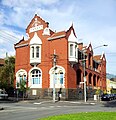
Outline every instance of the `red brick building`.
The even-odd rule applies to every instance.
[[[94,93],[95,90],[99,88],[102,90],[106,89],[106,61],[105,56],[104,54],[96,56],[93,56],[93,52],[92,45],[87,46],[83,46],[83,44],[78,42],[76,34],[73,25],[66,31],[54,32],[49,28],[49,23],[44,21],[44,20],[35,14],[34,18],[33,18],[28,26],[27,25],[26,34],[28,35],[28,39],[24,41],[24,38],[17,43],[15,45],[16,54],[15,71],[15,87],[18,88],[17,83],[20,83],[20,80],[24,79],[26,82],[28,87],[30,87],[30,91],[29,95],[32,97],[33,96],[39,98],[45,98],[47,97],[52,98],[53,82],[54,80],[55,82],[56,96],[58,91],[61,90],[63,100],[64,99],[73,99],[71,98],[82,99],[83,97],[83,84],[80,84],[80,82],[83,82],[83,76],[84,72],[85,74],[86,78],[87,92],[88,97],[92,97]],[[85,70],[85,72],[84,71],[83,64],[83,60],[86,59]]]
[[[5,62],[5,60],[1,58],[0,59],[0,67],[3,66],[4,66]]]

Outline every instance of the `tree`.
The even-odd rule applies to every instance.
[[[7,57],[5,60],[5,62],[4,66],[0,67],[0,88],[3,89],[3,88],[8,91],[9,91],[10,88],[13,88],[14,84],[14,79],[15,65],[15,57],[13,56],[9,56],[11,57]]]
[[[20,82],[20,86],[19,90],[23,92],[23,101],[24,99],[24,93],[26,93],[26,81],[25,80],[21,80]]]
[[[25,94],[27,98],[28,96],[28,91],[30,88],[26,86],[26,80],[22,79],[20,82],[19,84],[18,82],[18,90],[22,92],[23,94],[23,99],[24,101],[24,96]]]

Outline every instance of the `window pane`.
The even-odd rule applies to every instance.
[[[38,70],[34,71],[37,73],[35,74],[38,74]]]
[[[32,79],[32,83],[35,84],[40,84],[41,76],[41,72],[38,70],[36,69],[31,72]],[[39,74],[39,72],[40,72],[40,73]]]
[[[32,78],[33,82],[33,84],[38,84],[39,83],[38,78]]]
[[[63,73],[60,73],[60,84],[63,84]]]
[[[57,84],[57,73],[55,73],[55,79],[54,77],[55,81],[55,84]]]
[[[36,50],[36,57],[39,58],[39,47],[37,45]]]
[[[24,75],[24,79],[26,82],[26,75]]]
[[[73,44],[70,44],[70,56],[73,56]]]
[[[19,76],[20,81],[23,80],[23,76]]]
[[[32,47],[32,58],[34,58],[34,47]]]

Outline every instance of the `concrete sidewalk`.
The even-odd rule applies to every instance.
[[[18,99],[13,97],[9,97],[8,101],[2,101],[6,103],[9,102],[7,103],[12,102],[10,103],[17,102],[23,102],[32,103],[39,104],[50,103],[54,103],[52,99],[25,99],[23,100],[22,98],[18,98]],[[71,103],[84,104],[94,104],[92,105],[101,103],[104,101],[90,99],[85,102],[84,100],[59,100],[61,101],[56,100],[55,103],[59,103],[57,102],[62,103],[64,103],[62,102],[67,103]]]
[[[89,104],[93,105],[102,103],[103,101],[87,100],[89,101],[85,102],[84,100],[68,100],[70,101],[66,100],[59,100],[61,101],[56,100],[55,103],[52,101],[54,100],[46,99],[38,99],[34,100],[29,100],[19,101],[22,102],[29,102],[35,104],[45,104],[49,103],[53,104],[57,103],[65,103],[78,104],[84,104],[82,105],[86,104],[85,105]]]

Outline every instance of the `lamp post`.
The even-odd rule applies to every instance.
[[[84,62],[83,65],[83,72],[84,70],[83,76],[83,80],[84,78],[83,82],[80,82],[84,84],[84,102],[88,101],[87,100],[86,97],[87,99],[86,90],[86,78],[85,73],[86,69],[85,71],[86,67],[86,61],[85,54],[85,50],[86,49],[82,50],[82,52],[84,56],[82,61]],[[104,47],[105,45],[105,47],[109,45],[104,44],[93,48],[94,49],[96,49],[100,47]]]

